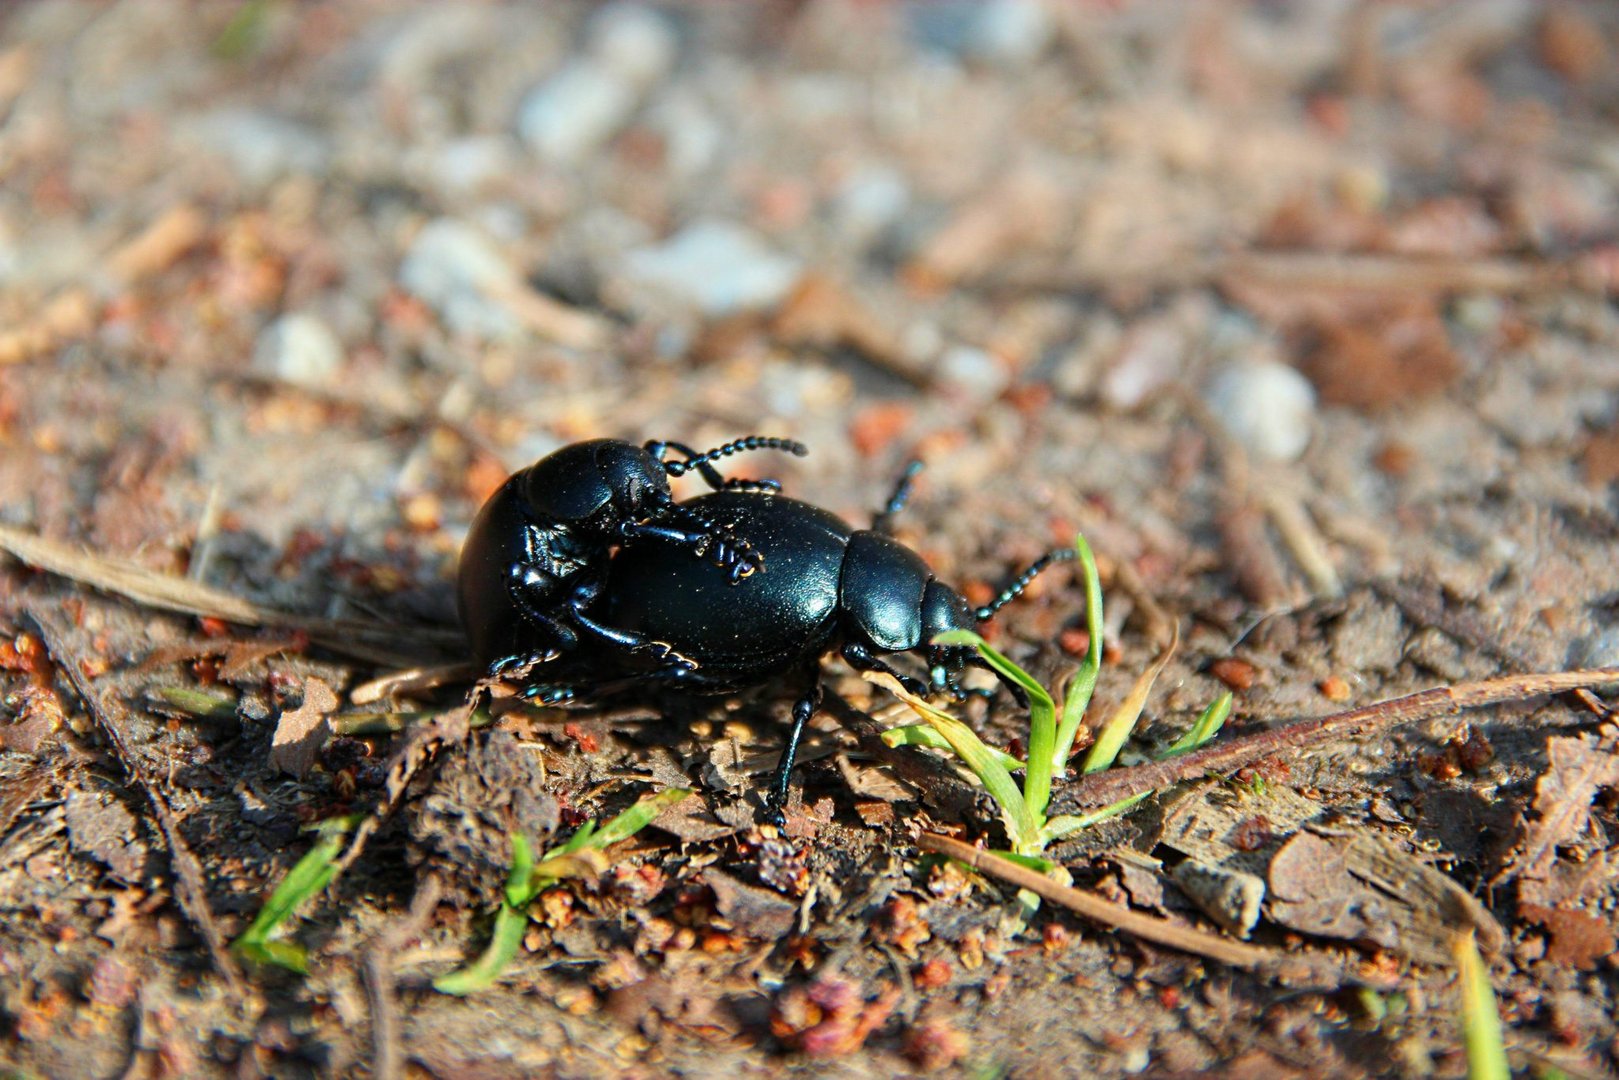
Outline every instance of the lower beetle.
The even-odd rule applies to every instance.
[[[772,782],[767,805],[773,819],[781,820],[791,771],[805,726],[820,704],[819,662],[833,648],[855,669],[894,673],[912,692],[948,691],[961,698],[960,676],[966,666],[989,667],[971,647],[931,645],[932,637],[951,629],[973,629],[1022,592],[1043,568],[1074,556],[1072,549],[1053,550],[1034,563],[988,604],[974,610],[957,591],[937,580],[919,555],[889,535],[889,521],[904,504],[919,464],[912,464],[870,530],[856,530],[836,515],[804,502],[765,492],[719,492],[682,504],[747,542],[767,560],[771,571],[732,588],[724,569],[677,559],[672,541],[655,536],[616,552],[589,615],[625,632],[664,643],[686,662],[660,661],[648,653],[580,651],[549,680],[527,688],[528,697],[553,703],[611,690],[661,688],[694,693],[723,693],[763,684],[781,676],[801,673],[809,689],[794,705],[787,745]],[[895,671],[884,657],[907,652],[923,655],[929,668],[929,684]]]
[[[742,451],[773,448],[802,456],[807,450],[799,443],[774,437],[747,436],[699,454],[679,442],[653,441],[642,447],[610,438],[571,443],[512,475],[480,509],[463,546],[458,573],[458,606],[478,662],[492,673],[533,664],[576,648],[583,634],[598,648],[648,653],[663,660],[672,656],[661,644],[599,624],[585,612],[600,589],[612,547],[656,537],[665,552],[670,544],[712,560],[732,583],[762,567],[763,555],[700,512],[673,501],[668,478],[695,472],[716,490],[775,492],[780,486],[773,480],[725,479],[711,463]],[[685,457],[669,460],[670,450]]]

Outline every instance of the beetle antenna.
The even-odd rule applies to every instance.
[[[890,534],[892,530],[892,520],[906,505],[912,493],[916,476],[924,469],[924,463],[919,459],[914,459],[908,462],[884,507],[874,518],[871,530],[885,534]]]
[[[721,488],[725,482],[725,478],[706,460],[698,460],[701,456],[684,444],[672,441],[652,441],[644,448],[653,455],[670,477],[681,477],[694,467],[709,485],[717,490]],[[686,455],[686,461],[666,461],[664,455],[671,449]]]
[[[1076,560],[1077,552],[1072,548],[1065,547],[1051,550],[1038,559],[1020,574],[989,603],[977,609],[973,614],[978,622],[986,622],[993,618],[1000,609],[1021,595],[1038,575],[1054,563]]]
[[[750,435],[729,442],[691,457],[683,463],[673,462],[667,463],[666,468],[677,465],[683,465],[685,469],[697,468],[703,465],[737,453],[760,449],[773,449],[785,451],[801,457],[808,453],[808,448],[802,444],[793,440],[778,437]],[[671,470],[672,475],[680,474]]]

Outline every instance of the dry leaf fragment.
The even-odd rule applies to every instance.
[[[784,937],[792,930],[797,918],[798,906],[769,890],[747,884],[711,867],[704,871],[703,880],[714,893],[716,910],[739,930],[753,938],[770,941]]]
[[[1601,961],[1619,947],[1613,927],[1603,919],[1578,911],[1521,903],[1518,908],[1520,917],[1545,927],[1551,940],[1544,957],[1550,962],[1584,971],[1595,970]]]
[[[1266,911],[1278,924],[1306,933],[1327,937],[1370,942],[1392,951],[1402,951],[1394,901],[1361,883],[1351,874],[1343,844],[1309,832],[1300,832],[1283,845],[1271,862],[1269,879],[1272,898]]]
[[[1619,751],[1612,737],[1587,736],[1553,736],[1547,743],[1548,770],[1537,783],[1533,807],[1537,816],[1529,825],[1520,855],[1500,874],[1496,883],[1515,877],[1523,878],[1519,897],[1556,907],[1561,898],[1544,895],[1543,884],[1551,878],[1559,845],[1571,842],[1585,830],[1592,802],[1599,788],[1619,785]]]
[[[689,799],[668,808],[650,823],[655,827],[674,836],[685,843],[705,843],[737,833],[744,826],[724,822],[717,818],[701,800]]]
[[[281,714],[273,737],[270,758],[272,767],[301,777],[307,773],[330,732],[328,717],[338,708],[339,700],[332,688],[316,676],[305,680],[303,702],[298,708]]]
[[[74,851],[91,857],[105,865],[117,879],[129,884],[137,883],[143,878],[148,856],[148,846],[140,839],[138,822],[133,813],[117,798],[104,799],[86,792],[73,792],[67,796],[64,808],[70,846]]]

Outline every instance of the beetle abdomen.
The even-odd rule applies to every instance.
[[[826,651],[835,632],[841,567],[851,528],[832,513],[796,500],[753,493],[722,492],[680,504],[706,521],[731,532],[763,557],[763,570],[733,583],[728,569],[694,555],[689,548],[660,539],[641,539],[621,549],[611,561],[602,622],[647,636],[699,661],[698,677],[705,685],[739,687],[769,680],[794,663]]]

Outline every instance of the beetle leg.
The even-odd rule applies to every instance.
[[[508,593],[519,614],[540,631],[546,646],[500,661],[505,667],[520,659],[541,658],[543,654],[571,650],[577,643],[577,635],[553,614],[553,596],[557,578],[538,567],[520,562],[511,564],[508,571]]]
[[[602,581],[591,580],[578,584],[569,600],[568,608],[573,624],[599,641],[619,647],[629,652],[647,654],[656,660],[669,662],[671,666],[691,670],[698,666],[696,662],[676,652],[670,644],[652,639],[636,632],[608,626],[595,620],[584,609],[597,598],[603,587]]]
[[[680,654],[668,643],[651,639],[637,633],[613,628],[597,622],[576,610],[574,616],[580,627],[600,640],[616,645],[631,653],[648,655],[658,661],[668,661],[671,666],[693,671],[699,666],[697,662]]]
[[[929,693],[929,686],[911,676],[900,673],[884,661],[873,655],[866,647],[855,642],[846,642],[841,650],[842,657],[858,671],[874,671],[888,674],[898,680],[907,691],[919,697],[926,697]]]
[[[526,700],[543,705],[554,705],[575,700],[579,695],[579,690],[575,687],[563,685],[535,685],[525,688],[521,696]]]
[[[925,466],[920,459],[913,459],[907,464],[884,507],[873,519],[872,530],[889,536],[892,531],[892,519],[905,507],[912,493],[915,478]]]
[[[788,799],[790,775],[794,767],[803,735],[809,721],[821,705],[822,693],[818,671],[813,675],[811,686],[804,696],[793,704],[792,723],[782,755],[772,779],[766,802],[767,822],[779,828],[785,826],[785,809]]]
[[[715,564],[729,570],[731,584],[764,568],[764,558],[745,539],[731,535],[726,528],[717,525],[686,507],[673,503],[657,522],[630,522],[620,527],[620,537],[627,541],[652,536],[691,546],[698,556],[710,555]],[[684,525],[667,523],[669,518],[677,518],[690,524]]]
[[[980,667],[996,677],[1012,696],[1013,701],[1017,701],[1017,708],[1024,709],[1028,708],[1028,693],[1011,680],[998,672],[990,662],[975,653],[967,658],[967,662],[975,667]],[[983,691],[970,691],[970,693],[983,693]]]

